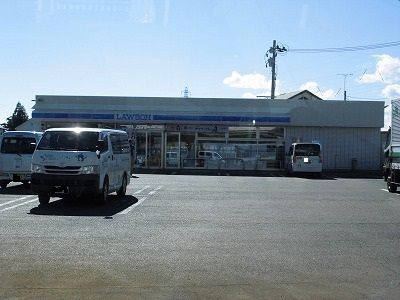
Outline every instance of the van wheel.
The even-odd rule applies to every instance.
[[[7,187],[8,183],[7,181],[1,181],[0,184],[1,188],[4,189]]]
[[[39,194],[38,196],[39,202],[41,205],[45,205],[49,203],[50,199],[50,197],[46,194]]]
[[[109,190],[109,184],[108,177],[105,177],[104,180],[102,189],[100,194],[99,195],[99,202],[102,204],[108,203],[107,202]]]
[[[117,192],[117,195],[120,197],[122,197],[126,195],[127,183],[127,179],[126,174],[124,174],[121,187],[120,188]]]
[[[391,177],[388,177],[387,184],[387,188],[389,192],[394,193],[397,191],[397,185],[392,183],[391,182]]]
[[[24,188],[30,188],[30,182],[25,180],[23,181],[22,182]]]

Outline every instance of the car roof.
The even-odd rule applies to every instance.
[[[319,142],[299,142],[297,143],[292,143],[292,145],[307,145],[314,144],[322,146],[321,145]]]
[[[126,132],[122,130],[109,129],[103,128],[94,128],[76,127],[69,127],[67,128],[55,128],[47,129],[46,132],[59,131],[65,131],[84,132],[99,132],[97,133],[103,132],[118,133],[122,133],[126,134]]]
[[[4,132],[2,136],[5,137],[32,137],[39,136],[43,134],[42,132],[28,131],[6,131],[8,132]]]

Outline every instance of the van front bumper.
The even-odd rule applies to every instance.
[[[6,180],[18,182],[21,181],[30,181],[31,179],[31,173],[10,172],[9,172],[3,172],[5,173],[0,173],[0,180]]]
[[[32,191],[38,194],[45,193],[51,195],[57,193],[60,188],[68,188],[69,193],[76,194],[83,194],[98,193],[100,189],[99,188],[99,174],[71,175],[64,175],[44,174],[32,173],[31,178],[31,185]]]

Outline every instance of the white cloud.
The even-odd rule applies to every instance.
[[[387,98],[393,98],[400,97],[400,84],[389,84],[391,85],[387,85],[382,91],[382,95]]]
[[[324,89],[320,87],[319,86],[317,82],[311,81],[309,81],[304,84],[300,86],[300,90],[308,90],[319,97],[323,99],[335,99],[336,94],[334,90],[332,89]]]
[[[386,54],[380,55],[374,55],[373,57],[377,59],[376,68],[374,73],[368,73],[363,75],[359,82],[364,84],[368,83],[372,83],[381,82],[387,84],[393,84],[400,81],[400,58],[391,56]]]
[[[271,84],[271,80],[267,80],[265,76],[261,74],[257,73],[245,74],[241,75],[238,71],[232,71],[232,74],[228,77],[226,77],[223,81],[224,84],[234,88],[239,88],[259,90],[264,90],[269,88]]]

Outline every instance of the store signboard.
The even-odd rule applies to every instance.
[[[219,133],[224,132],[222,133],[228,132],[228,126],[208,125],[167,125],[166,127],[167,131],[174,132],[208,132]]]

